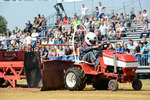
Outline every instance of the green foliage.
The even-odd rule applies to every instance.
[[[2,33],[6,32],[7,26],[7,22],[4,17],[3,18],[0,14],[0,33]]]

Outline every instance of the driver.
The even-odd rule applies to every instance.
[[[88,35],[85,36],[85,42],[83,42],[82,47],[81,46],[82,50],[80,50],[80,58],[78,59],[85,61],[90,62],[88,63],[93,63],[94,67],[96,67],[96,53],[93,52],[93,50],[97,50],[99,47],[99,45],[96,45],[97,40],[98,41],[97,37],[95,33],[90,32],[86,34]]]

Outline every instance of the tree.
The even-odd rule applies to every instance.
[[[4,17],[3,18],[0,14],[0,33],[2,33],[6,32],[7,26],[7,22]]]

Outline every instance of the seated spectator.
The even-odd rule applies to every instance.
[[[63,46],[59,46],[59,48],[57,52],[57,56],[52,58],[54,59],[52,60],[61,60],[66,59],[64,56],[65,52],[63,48],[61,47]]]
[[[130,20],[131,22],[135,20],[136,19],[136,15],[134,14],[133,13],[131,10],[130,15]]]
[[[89,23],[90,23],[88,18],[86,18],[85,21],[84,26],[87,28],[89,28]]]
[[[5,38],[4,33],[1,33],[0,39],[1,43],[5,49],[6,46],[5,43],[6,36]]]
[[[92,14],[89,20],[90,21],[95,21],[95,18],[93,14]]]
[[[143,10],[143,14],[142,15],[143,21],[146,21],[148,19],[148,15],[146,10]]]
[[[139,45],[140,41],[137,41],[136,49],[135,49],[137,54],[138,53],[140,52],[140,48]]]
[[[140,10],[138,13],[137,21],[140,23],[143,21],[143,16]]]
[[[110,19],[113,20],[114,20],[115,16],[113,12],[112,15]]]
[[[48,44],[49,44],[53,45],[55,41],[54,38],[50,37],[49,40]]]
[[[37,17],[34,17],[33,28],[37,29],[38,27],[38,22],[39,24]]]
[[[71,57],[72,55],[73,50],[69,48],[71,47],[67,46],[66,47],[64,56],[66,57],[66,60],[69,59],[70,55]]]
[[[106,49],[111,50],[115,50],[112,45],[113,44],[109,44],[108,48]]]
[[[133,50],[133,55],[138,61],[139,59],[138,55],[136,55],[136,52],[137,51]]]
[[[116,50],[118,47],[117,46],[117,42],[114,42],[114,47],[112,47]]]
[[[143,45],[140,41],[139,45],[140,47],[140,53],[136,53],[135,56],[137,55],[141,55],[140,64],[141,65],[147,65],[148,61],[147,62],[147,57],[148,51],[146,51],[146,47],[144,46]],[[145,54],[146,54],[146,55],[145,56]]]
[[[148,38],[150,33],[150,23],[148,21],[148,20],[145,22],[146,24],[143,29],[143,31],[140,36],[141,39],[143,36],[143,34],[146,34],[146,38]]]
[[[59,28],[61,23],[63,22],[61,16],[58,16],[58,20],[54,23],[55,26]]]
[[[9,30],[8,28],[5,34],[6,38],[5,37],[6,44],[7,49],[8,48],[10,44],[10,38],[11,32],[10,34]]]
[[[47,42],[45,38],[43,38],[42,43],[43,44],[47,44]]]
[[[41,52],[40,50],[41,56],[41,60],[47,60],[48,55],[48,51],[45,46],[43,46]]]
[[[130,44],[126,47],[130,50],[130,54],[133,54],[133,50],[137,49],[135,48],[137,47],[133,44],[133,40],[130,40]]]
[[[74,30],[76,27],[76,25],[81,24],[81,21],[78,20],[78,17],[76,17],[75,21],[73,21]]]
[[[124,17],[123,13],[121,13],[119,19],[119,21],[124,23]]]
[[[41,27],[45,28],[47,24],[46,25],[47,21],[47,20],[43,14],[41,20],[42,20],[41,23]]]
[[[63,42],[61,36],[60,38],[56,38],[55,43],[53,44],[57,45],[57,44],[61,45]]]
[[[44,38],[46,36],[46,32],[45,28],[39,27],[40,31],[39,36],[40,34],[40,38]]]
[[[126,54],[130,53],[130,51],[127,47],[127,44],[126,44],[122,47],[124,47],[124,53],[128,53]]]
[[[124,40],[121,41],[121,46],[124,47]]]
[[[41,15],[39,13],[38,15],[38,27],[41,27],[42,21]]]
[[[27,24],[26,26],[25,24],[24,33],[28,33],[27,32],[31,33],[31,30],[27,28]]]
[[[53,35],[52,30],[53,32],[53,28],[52,28],[48,30],[47,37],[51,37]]]
[[[63,20],[63,25],[69,24],[68,23],[69,20],[66,15]]]
[[[147,46],[148,41],[147,43],[146,39],[147,38],[143,36],[142,39],[143,40],[142,44],[145,46]]]
[[[50,57],[49,60],[53,60],[54,57],[56,57],[57,53],[55,49],[53,48],[51,48],[51,52],[49,54]]]
[[[15,41],[16,37],[16,35],[13,30],[12,33],[10,37],[10,41],[12,42],[9,42],[13,45],[16,40]]]
[[[31,30],[32,26],[31,22],[30,24],[30,19],[27,24],[26,22],[26,24],[28,29]]]
[[[118,52],[124,52],[124,48],[123,46],[122,48],[120,44],[116,45],[119,47],[115,50]]]
[[[150,38],[148,43],[147,44],[147,48],[146,46],[148,53],[148,63],[150,66]]]

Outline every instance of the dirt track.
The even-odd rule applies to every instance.
[[[113,92],[109,90],[95,90],[91,87],[93,86],[85,86],[87,87],[83,90],[85,91],[70,91],[66,90],[48,91],[0,91],[0,100],[107,100],[105,99],[110,100],[149,100],[150,96],[150,84],[145,83],[141,91],[133,91],[131,84],[119,84],[119,90],[115,92]]]

